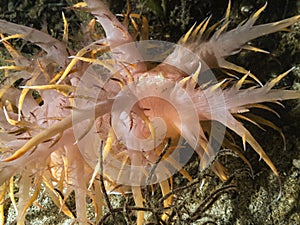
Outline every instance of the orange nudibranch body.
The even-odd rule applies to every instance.
[[[260,50],[256,48],[247,46],[247,42],[264,35],[279,31],[299,21],[300,15],[269,24],[254,25],[266,5],[253,14],[249,19],[236,28],[228,31],[230,11],[230,0],[224,20],[212,26],[220,28],[216,31],[208,27],[209,18],[194,26],[175,44],[152,40],[135,42],[127,27],[120,22],[103,2],[94,0],[86,0],[85,10],[90,12],[104,29],[106,37],[100,40],[76,40],[79,44],[86,43],[79,49],[71,49],[67,43],[56,39],[45,33],[32,28],[0,20],[0,32],[9,36],[2,36],[0,41],[11,55],[13,65],[0,67],[6,71],[0,90],[1,115],[0,120],[0,204],[9,201],[6,192],[18,212],[16,220],[21,224],[25,223],[26,210],[37,198],[41,185],[63,213],[82,224],[90,223],[87,217],[86,196],[90,197],[94,203],[96,224],[101,220],[101,210],[104,205],[102,199],[107,201],[105,187],[124,193],[130,189],[137,207],[144,208],[142,187],[158,183],[163,196],[167,196],[163,202],[162,220],[168,220],[168,210],[172,203],[172,176],[178,171],[190,181],[194,178],[183,168],[193,154],[189,149],[193,149],[199,156],[201,172],[210,168],[223,180],[228,180],[228,173],[225,167],[215,158],[221,148],[231,149],[251,167],[249,162],[231,140],[229,133],[231,131],[241,137],[245,149],[247,142],[281,181],[276,167],[260,145],[241,121],[247,121],[259,126],[264,125],[279,130],[273,123],[259,116],[247,113],[253,108],[259,108],[274,112],[271,108],[261,103],[300,98],[300,92],[295,90],[273,89],[275,85],[286,76],[292,69],[284,73],[264,84],[251,72],[226,60],[228,56],[236,54],[243,49]],[[10,44],[9,39],[22,38],[40,47],[43,53],[28,58],[24,56]],[[76,218],[63,199],[74,191],[76,198]],[[238,75],[222,79],[213,73],[211,69],[224,69]],[[145,217],[143,210],[137,210],[136,224],[142,225]],[[18,184],[18,204],[14,198],[13,181]],[[153,68],[148,69],[148,61],[158,64]],[[3,206],[0,205],[0,222],[4,215]],[[67,37],[66,29],[63,37]]]

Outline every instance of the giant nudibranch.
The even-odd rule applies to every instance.
[[[300,91],[272,89],[289,71],[282,74],[263,85],[254,74],[226,60],[228,56],[238,53],[251,40],[283,29],[299,21],[300,15],[269,24],[254,25],[266,5],[253,14],[249,19],[234,29],[228,31],[230,8],[230,1],[224,20],[208,28],[209,18],[198,25],[191,28],[181,39],[177,45],[173,45],[164,52],[170,53],[154,68],[148,68],[144,54],[141,50],[155,50],[155,42],[134,42],[135,38],[129,33],[127,27],[119,21],[100,0],[85,0],[85,4],[75,5],[91,13],[105,30],[105,38],[94,40],[90,37],[90,42],[80,49],[70,49],[67,44],[67,23],[65,19],[64,40],[60,41],[43,32],[24,26],[0,20],[1,41],[13,59],[12,64],[0,66],[5,72],[0,91],[1,104],[0,139],[0,224],[4,224],[4,204],[10,199],[16,210],[18,224],[25,224],[26,209],[36,200],[42,185],[58,207],[67,215],[81,224],[89,223],[86,213],[86,195],[94,201],[96,224],[101,219],[103,203],[103,188],[99,182],[99,177],[103,176],[106,186],[116,188],[121,192],[130,189],[137,207],[144,207],[142,186],[159,183],[163,196],[171,192],[170,178],[174,172],[178,171],[188,179],[192,180],[177,153],[182,148],[182,139],[195,150],[200,159],[200,170],[210,168],[223,180],[228,180],[228,175],[224,166],[214,158],[221,147],[232,148],[244,160],[249,164],[243,154],[233,147],[226,137],[228,133],[225,128],[234,132],[242,138],[244,148],[247,142],[258,154],[280,180],[277,169],[260,145],[239,120],[241,119],[277,128],[274,124],[260,117],[244,113],[254,108],[272,109],[260,103],[300,98]],[[29,59],[14,48],[8,41],[15,38],[22,38],[40,47],[43,51]],[[230,76],[226,80],[207,79],[207,72],[212,68],[219,68],[240,73],[242,78]],[[59,193],[67,196],[74,191],[76,198],[76,217],[65,204]],[[137,211],[137,225],[143,224],[144,211]],[[15,200],[13,186],[16,181],[18,186],[18,201]],[[172,201],[172,195],[164,200],[164,206],[168,207]],[[165,213],[162,217],[166,221],[169,215]],[[246,46],[251,50],[258,50],[257,48]],[[95,33],[91,24],[90,31]],[[93,33],[94,38],[100,36]]]

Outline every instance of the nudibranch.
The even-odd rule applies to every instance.
[[[98,224],[102,216],[103,201],[105,188],[112,188],[122,193],[131,190],[136,207],[144,208],[142,188],[148,185],[159,184],[163,197],[172,191],[171,176],[178,171],[191,182],[193,179],[183,166],[193,154],[185,149],[183,145],[188,145],[200,156],[200,171],[210,168],[224,181],[228,179],[228,174],[224,166],[215,158],[221,148],[230,148],[251,166],[242,153],[229,142],[228,130],[232,131],[242,138],[244,149],[247,142],[280,180],[279,172],[266,153],[240,120],[248,121],[277,128],[274,124],[259,116],[245,113],[254,107],[274,111],[261,103],[300,98],[300,91],[275,89],[275,85],[292,70],[286,71],[263,85],[251,72],[226,60],[228,56],[236,54],[243,49],[259,51],[258,48],[247,46],[248,42],[261,36],[280,31],[300,21],[300,15],[272,23],[255,25],[256,20],[266,7],[265,5],[257,11],[247,20],[234,29],[228,30],[230,11],[230,0],[224,19],[208,28],[209,18],[194,26],[175,44],[157,41],[136,41],[134,36],[129,33],[126,25],[122,24],[103,2],[95,0],[87,0],[74,6],[75,10],[82,9],[91,13],[96,18],[91,21],[89,29],[92,38],[78,43],[86,43],[79,49],[72,49],[67,45],[68,35],[67,22],[64,17],[64,40],[58,40],[43,32],[32,28],[0,20],[1,42],[12,57],[11,64],[0,66],[4,73],[0,91],[1,106],[0,129],[0,224],[4,224],[4,205],[9,198],[16,211],[18,224],[24,224],[26,211],[38,197],[41,186],[63,213],[81,224],[88,224],[86,196],[93,200],[95,212],[95,217],[92,222]],[[23,55],[11,45],[9,40],[20,38],[39,46],[42,50],[39,54],[30,57]],[[219,68],[239,73],[241,77],[231,76],[220,81],[210,70]],[[76,214],[72,212],[64,202],[73,191],[76,198]],[[102,39],[93,28],[96,20],[106,33]],[[137,210],[136,224],[143,225],[144,210]],[[164,200],[164,208],[170,207],[172,202],[172,194]],[[18,185],[18,202],[15,197],[14,184]],[[168,220],[168,209],[161,215],[163,220]],[[149,67],[148,61],[156,62],[157,66]]]

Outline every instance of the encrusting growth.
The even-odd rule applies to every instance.
[[[191,182],[193,179],[178,158],[178,151],[184,151],[183,140],[199,154],[201,171],[210,168],[224,181],[229,178],[225,167],[215,158],[221,148],[228,148],[234,151],[251,167],[244,155],[230,142],[229,129],[242,138],[245,150],[247,142],[280,180],[279,172],[260,145],[240,121],[245,120],[258,126],[265,125],[283,132],[271,122],[257,115],[245,114],[255,107],[275,112],[261,103],[300,98],[300,91],[274,89],[275,85],[289,73],[293,68],[285,72],[263,85],[256,76],[247,70],[226,60],[228,56],[238,53],[243,49],[263,52],[263,50],[247,45],[248,41],[267,34],[283,30],[300,20],[300,16],[295,16],[281,21],[259,25],[254,25],[259,16],[265,8],[266,4],[247,20],[234,29],[227,31],[231,7],[230,0],[224,19],[208,28],[210,18],[206,19],[198,25],[194,25],[179,41],[177,45],[172,45],[172,51],[156,67],[149,69],[141,46],[145,45],[151,49],[156,42],[134,42],[136,37],[130,34],[127,27],[119,21],[101,1],[88,0],[72,7],[76,10],[84,10],[90,12],[105,31],[105,38],[77,42],[86,44],[80,49],[70,49],[67,44],[68,36],[67,21],[64,16],[64,39],[60,41],[43,32],[27,27],[0,20],[1,42],[13,58],[11,65],[0,67],[5,74],[0,91],[0,129],[0,224],[4,224],[4,205],[9,198],[16,211],[18,224],[25,224],[26,211],[36,200],[42,186],[62,212],[80,224],[97,223],[102,219],[102,209],[105,205],[105,189],[115,190],[123,194],[128,191],[132,192],[136,207],[144,208],[142,187],[159,183],[163,197],[172,191],[172,175],[178,171]],[[40,47],[43,51],[29,59],[12,46],[9,41],[18,38],[24,39]],[[202,83],[202,76],[213,68],[219,68],[240,73],[242,78],[230,76],[224,80],[212,79]],[[72,213],[66,204],[66,200],[73,191],[76,198],[76,214]],[[86,196],[94,202],[95,219],[87,218]],[[162,220],[168,221],[168,208],[172,203],[172,194],[164,200],[165,211],[161,215]],[[137,210],[136,224],[142,225],[146,214],[143,210]],[[13,187],[15,182],[19,186],[17,201]],[[95,19],[90,24],[89,30],[94,32]],[[99,37],[98,33],[93,33],[90,37]],[[134,18],[141,18],[145,24],[145,19],[135,15]],[[104,186],[99,183],[99,179],[103,181]]]

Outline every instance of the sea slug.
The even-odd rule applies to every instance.
[[[252,135],[240,121],[244,120],[277,128],[272,123],[258,116],[247,114],[252,108],[272,109],[261,103],[300,98],[300,91],[277,89],[273,87],[293,69],[286,71],[264,84],[260,82],[259,77],[246,69],[227,61],[227,57],[238,53],[243,49],[259,51],[258,48],[247,46],[248,42],[258,37],[282,30],[300,21],[300,15],[272,23],[255,25],[256,20],[266,7],[266,3],[248,19],[234,29],[228,29],[231,3],[230,0],[224,19],[209,27],[209,18],[193,26],[176,44],[151,40],[136,40],[134,35],[130,34],[126,25],[122,24],[103,2],[95,0],[86,0],[72,7],[77,10],[81,9],[90,12],[105,31],[105,37],[101,38],[94,28],[95,20],[92,20],[87,30],[92,34],[77,42],[85,44],[79,49],[71,49],[67,43],[68,39],[67,19],[63,17],[65,27],[63,40],[57,40],[44,32],[28,27],[0,20],[1,42],[13,58],[11,64],[0,66],[5,73],[0,90],[0,186],[0,224],[4,224],[4,204],[10,200],[16,211],[18,224],[25,224],[26,209],[37,199],[42,186],[62,212],[80,224],[99,223],[106,194],[103,190],[110,188],[122,193],[129,191],[133,193],[136,208],[144,208],[142,188],[148,185],[159,184],[163,196],[167,196],[172,190],[172,175],[178,171],[189,180],[194,180],[183,167],[191,155],[190,151],[181,159],[183,145],[189,145],[200,157],[200,170],[211,168],[224,182],[229,178],[226,168],[215,158],[221,148],[230,148],[250,166],[246,158],[230,141],[229,130],[242,138],[244,149],[248,143],[274,173],[280,182],[280,175],[272,161]],[[38,54],[28,58],[12,46],[10,39],[22,38],[38,46],[43,50]],[[222,79],[215,77],[211,70],[220,68],[239,75]],[[74,190],[76,200],[76,213],[72,212],[64,202]],[[94,202],[95,218],[91,222],[87,215],[87,196]],[[136,209],[136,224],[143,225],[145,211]],[[172,204],[172,195],[168,195],[162,203],[166,209]],[[168,220],[168,210],[161,214],[161,220]],[[18,184],[18,192],[14,193],[13,184]],[[156,66],[149,67],[149,61],[156,62]],[[15,195],[19,195],[17,203]]]

